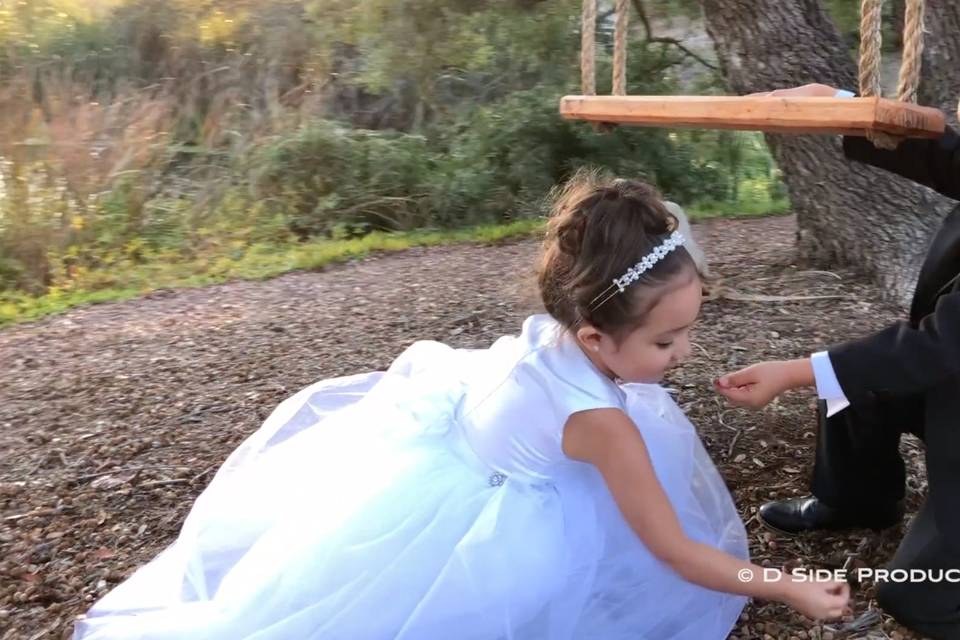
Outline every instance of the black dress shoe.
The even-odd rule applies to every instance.
[[[890,527],[900,522],[904,514],[902,502],[898,502],[882,508],[871,508],[869,512],[842,510],[824,504],[815,497],[806,497],[770,502],[762,505],[758,514],[761,522],[770,528],[782,533],[795,534],[805,531],[862,528],[878,530]]]

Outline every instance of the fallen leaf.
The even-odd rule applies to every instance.
[[[104,547],[101,547],[94,552],[94,557],[99,560],[106,560],[116,556],[114,551]]]
[[[108,490],[116,488],[128,483],[135,477],[135,473],[114,475],[110,474],[102,476],[93,481],[90,486],[93,488],[103,490]]]

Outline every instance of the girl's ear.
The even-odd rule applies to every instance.
[[[577,339],[584,348],[589,351],[599,351],[601,342],[602,334],[594,327],[588,324],[584,324],[577,329],[576,335]]]

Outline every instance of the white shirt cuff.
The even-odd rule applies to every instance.
[[[855,97],[856,94],[854,92],[842,89],[841,89],[836,92],[834,97],[839,98],[844,98]]]
[[[826,401],[827,407],[827,418],[850,406],[850,404],[840,385],[829,357],[828,351],[814,353],[811,357],[811,363],[814,374],[818,397]]]

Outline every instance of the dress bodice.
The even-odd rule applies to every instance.
[[[552,467],[569,462],[561,449],[563,430],[569,416],[579,411],[600,408],[623,408],[625,396],[623,390],[599,371],[577,344],[574,337],[549,315],[534,315],[525,320],[520,335],[500,338],[484,353],[476,370],[468,372],[466,389],[457,420],[462,436],[481,460],[490,467],[509,476],[521,476],[533,479],[549,479]]]

